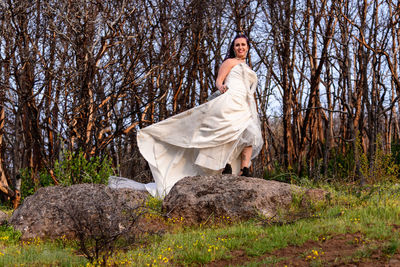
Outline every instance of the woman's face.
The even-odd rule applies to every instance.
[[[237,58],[244,59],[246,58],[248,50],[248,47],[246,38],[237,38],[234,42],[234,51]]]

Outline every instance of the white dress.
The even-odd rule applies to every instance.
[[[254,92],[257,85],[257,77],[255,72],[244,63],[239,63],[233,67],[227,76],[224,83],[229,88],[225,93],[208,102],[140,130],[137,135],[137,141],[140,152],[148,162],[156,184],[148,184],[143,186],[152,194],[161,198],[167,195],[173,185],[181,179],[188,176],[205,175],[220,173],[227,163],[232,164],[233,174],[238,174],[240,170],[241,151],[246,146],[253,146],[252,158],[256,157],[262,148],[263,142],[254,96]]]

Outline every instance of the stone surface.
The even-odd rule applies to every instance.
[[[316,201],[323,201],[326,197],[326,191],[318,189],[312,189],[308,190],[289,184],[261,179],[229,175],[216,175],[214,176],[204,176],[186,177],[177,183],[163,201],[163,213],[169,217],[176,218],[183,218],[186,223],[193,224],[205,222],[213,218],[231,217],[233,219],[248,219],[260,215],[267,219],[274,216],[278,210],[286,207],[291,204],[293,195],[301,196],[306,206]],[[91,184],[81,184],[67,187],[59,186],[48,187],[39,189],[34,195],[26,198],[21,206],[16,210],[8,221],[16,229],[22,232],[22,239],[41,237],[57,238],[64,235],[69,236],[75,235],[73,230],[79,216],[80,224],[96,232],[99,227],[111,231],[117,232],[120,228],[125,229],[126,220],[122,220],[127,211],[143,205],[149,194],[145,192],[128,189],[112,189],[103,185]],[[145,216],[138,221],[137,226],[141,231],[154,232],[159,232],[159,227],[150,219]]]
[[[0,225],[7,223],[9,216],[8,214],[2,211],[0,211]]]
[[[315,203],[319,202],[324,201],[329,197],[329,193],[327,191],[320,189],[307,189],[304,193],[302,200],[302,205],[305,206],[309,204],[310,203]]]
[[[195,224],[207,221],[211,217],[219,218],[224,216],[228,216],[235,219],[248,219],[260,215],[269,218],[273,217],[276,213],[277,209],[286,207],[291,203],[293,193],[303,194],[305,190],[297,186],[275,181],[237,176],[229,175],[215,175],[213,176],[203,176],[187,177],[179,181],[171,190],[164,200],[163,205],[163,210],[169,217],[178,218],[183,217],[186,222]]]
[[[62,236],[73,236],[74,234],[71,227],[76,220],[75,216],[86,224],[94,221],[98,227],[97,219],[109,222],[109,227],[123,227],[118,216],[122,214],[127,207],[134,208],[143,204],[148,196],[147,192],[138,191],[127,189],[110,189],[104,185],[94,184],[80,184],[67,187],[61,186],[56,186],[41,188],[33,195],[26,198],[21,206],[15,210],[8,222],[16,229],[22,232],[22,239],[27,239],[39,237],[41,238],[45,237],[54,238]],[[104,224],[99,227],[104,227]]]

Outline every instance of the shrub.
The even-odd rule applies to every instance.
[[[1,225],[0,228],[0,242],[3,242],[7,244],[17,244],[19,241],[21,236],[21,232],[14,230],[14,228],[10,226],[6,225]]]
[[[58,208],[61,217],[68,218],[71,223],[67,226],[76,239],[79,252],[85,256],[88,260],[96,266],[99,265],[106,266],[109,259],[117,249],[120,249],[134,243],[136,237],[139,232],[137,226],[140,216],[144,215],[147,211],[143,204],[133,204],[123,198],[121,198],[107,190],[103,190],[93,191],[90,196],[91,201],[82,201],[86,198],[74,198],[67,202],[62,208]]]
[[[352,144],[347,144],[345,149],[346,153],[344,153],[338,148],[333,148],[331,152],[330,151],[331,158],[329,159],[326,174],[326,176],[338,180],[352,180],[354,176],[355,162],[354,150],[351,145]]]
[[[64,155],[64,159],[61,161],[56,161],[54,168],[54,174],[60,184],[65,185],[69,185],[83,183],[90,183],[107,184],[109,176],[113,174],[112,164],[110,160],[106,157],[102,160],[97,156],[86,159],[85,155],[82,151],[76,152],[67,151]]]
[[[55,162],[53,170],[54,175],[59,183],[59,184],[67,186],[74,184],[85,183],[107,184],[109,176],[113,175],[112,162],[107,156],[103,158],[98,157],[98,156],[87,159],[82,151],[74,152],[68,151],[63,154],[62,160]],[[32,194],[39,188],[54,185],[54,181],[51,176],[48,170],[44,169],[39,172],[37,179],[32,179],[31,170],[27,168],[20,170],[21,176],[21,187],[22,199]]]
[[[360,168],[363,175],[366,179],[366,183],[389,182],[393,182],[398,180],[400,166],[396,163],[392,153],[385,152],[383,148],[383,144],[381,136],[378,136],[377,141],[377,147],[374,155],[369,160],[366,153],[362,153],[360,157]]]

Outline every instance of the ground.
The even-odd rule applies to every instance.
[[[215,267],[236,266],[303,266],[361,266],[365,267],[388,266],[392,267],[400,266],[400,252],[398,248],[398,244],[390,245],[387,240],[371,240],[367,238],[361,232],[323,236],[316,240],[310,240],[299,246],[288,246],[260,256],[254,257],[248,256],[245,250],[237,250],[230,252],[230,259],[215,260],[203,266]],[[176,224],[169,224],[159,217],[147,218],[151,223],[152,227],[146,230],[151,232],[160,234],[176,230]],[[393,234],[400,235],[400,225],[392,225]]]
[[[291,246],[257,257],[248,257],[242,249],[231,253],[232,258],[228,260],[220,260],[209,263],[207,266],[213,267],[226,266],[245,266],[251,262],[258,266],[338,266],[361,266],[365,267],[388,266],[400,266],[400,254],[398,251],[392,254],[384,249],[386,245],[382,242],[365,240],[363,235],[359,233],[353,234],[344,234],[321,238],[317,241],[309,241],[300,246]]]

